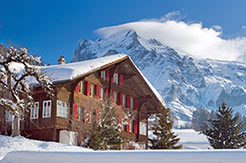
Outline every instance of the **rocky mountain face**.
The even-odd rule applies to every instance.
[[[124,53],[130,56],[133,61],[146,77],[153,85],[162,96],[168,106],[172,111],[172,116],[175,121],[175,126],[180,127],[185,126],[191,122],[192,112],[198,108],[204,108],[212,110],[217,110],[222,101],[225,100],[227,104],[233,107],[235,112],[239,112],[244,115],[246,115],[246,63],[213,60],[196,58],[182,50],[164,45],[156,39],[147,40],[140,36],[134,31],[128,30],[130,31],[122,31],[105,38],[94,41],[88,40],[80,40],[77,48],[75,51],[75,55],[71,62],[73,62],[95,58],[120,53]]]

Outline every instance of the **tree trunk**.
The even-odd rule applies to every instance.
[[[12,136],[20,136],[20,120],[19,116],[15,115],[14,118],[14,120],[12,122]]]

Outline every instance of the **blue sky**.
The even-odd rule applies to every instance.
[[[144,19],[157,19],[170,12],[176,11],[180,11],[180,15],[184,21],[189,23],[198,22],[202,22],[204,27],[211,27],[215,25],[221,26],[223,33],[221,37],[226,38],[233,38],[239,36],[243,37],[246,36],[246,31],[245,29],[246,23],[245,19],[246,15],[246,1],[240,0],[235,1],[231,0],[209,0],[203,1],[187,0],[183,1],[173,0],[97,0],[52,1],[44,0],[25,0],[21,1],[13,0],[1,1],[0,12],[0,43],[6,44],[9,40],[17,44],[23,43],[23,47],[28,47],[32,52],[42,57],[45,63],[56,64],[59,56],[63,54],[69,63],[74,54],[74,50],[77,46],[79,39],[96,39],[97,37],[94,32],[96,29],[109,26],[118,25],[126,23],[138,21]]]

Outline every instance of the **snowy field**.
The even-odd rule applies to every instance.
[[[32,140],[21,137],[16,137],[14,138],[0,135],[0,163],[40,163],[38,162],[52,163],[56,162],[63,163],[75,163],[79,162],[94,163],[102,162],[109,163],[121,163],[125,162],[144,163],[164,163],[168,162],[177,163],[246,163],[246,150],[213,150],[209,145],[205,136],[197,133],[193,130],[174,130],[179,136],[181,138],[180,143],[183,144],[183,150],[159,150],[137,151],[94,151],[84,148],[51,142],[48,142]]]
[[[217,151],[213,150],[205,150],[201,151],[197,150],[183,150],[165,151],[121,151],[91,152],[27,152],[23,151],[15,152],[8,153],[1,163],[11,163],[15,162],[20,163],[53,163],[57,162],[62,163],[115,163],[169,163],[232,163],[246,163],[246,150],[221,150]]]
[[[185,149],[198,149],[196,150],[205,149],[212,149],[212,148],[209,143],[205,135],[201,134],[200,134],[192,129],[177,129],[173,131],[178,135],[180,139],[179,144],[182,144],[184,150]]]
[[[65,151],[78,152],[87,151],[91,151],[93,150],[83,148],[81,147],[74,146],[62,144],[53,142],[49,142],[33,140],[27,139],[23,137],[12,137],[4,136],[0,135],[0,160],[8,153],[12,151]]]

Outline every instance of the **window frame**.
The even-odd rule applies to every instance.
[[[118,98],[118,94],[115,90],[113,93],[113,103],[117,104]]]
[[[51,117],[51,115],[52,101],[50,100],[44,100],[43,103],[43,107],[42,112],[43,110],[42,115],[43,118],[47,118]],[[50,103],[51,104],[46,106],[45,108],[45,106],[46,102],[48,104]]]
[[[119,74],[118,73],[114,73],[113,76],[113,83],[118,85],[119,83]]]
[[[39,117],[39,102],[34,102],[34,106],[31,107],[30,112],[30,119],[38,119]],[[35,113],[36,111],[36,115]]]
[[[126,95],[124,94],[122,94],[122,106],[125,107],[126,107]]]
[[[134,99],[131,95],[130,97],[130,108],[133,109],[134,109]]]
[[[57,111],[56,115],[57,117],[68,118],[70,117],[70,104],[69,102],[65,102],[60,100],[57,100]],[[61,103],[61,105],[58,104]]]
[[[103,78],[101,79],[106,80],[106,71],[104,70],[102,70],[100,74],[100,78]]]
[[[6,109],[5,112],[5,121],[8,122],[12,122],[14,118],[13,113],[9,110]]]

